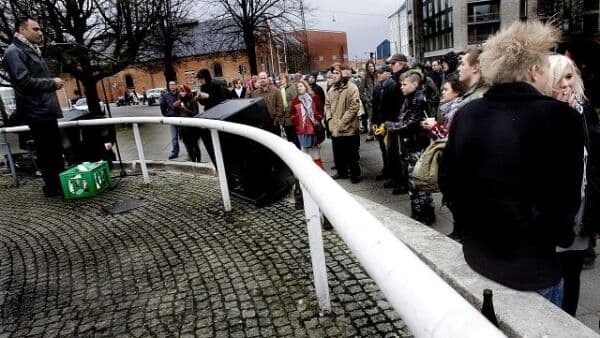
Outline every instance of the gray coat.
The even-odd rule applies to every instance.
[[[14,89],[16,102],[16,112],[19,119],[26,122],[44,120],[52,120],[62,117],[62,111],[60,107],[56,93],[57,86],[53,78],[50,77],[47,65],[43,58],[36,53],[32,48],[16,38],[13,38],[13,43],[5,50],[4,57],[4,65]]]

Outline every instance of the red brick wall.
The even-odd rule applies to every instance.
[[[246,69],[245,78],[250,77],[250,66],[246,54],[242,52],[236,52],[225,55],[217,56],[202,56],[191,58],[187,58],[176,64],[175,68],[178,82],[192,85],[196,84],[195,74],[199,69],[208,68],[213,76],[215,75],[214,70],[215,63],[220,63],[223,73],[223,77],[228,83],[242,76],[238,73],[239,65],[245,65]],[[132,77],[134,88],[138,94],[144,90],[160,87],[166,87],[164,76],[162,71],[155,73],[149,73],[141,69],[131,67],[104,79],[108,100],[112,102],[116,101],[123,94],[126,89],[125,77],[128,75]],[[73,92],[77,87],[76,80],[67,75],[62,76],[66,81],[65,89],[57,92],[61,106],[66,107],[65,91],[68,97],[73,97]],[[257,64],[259,71],[266,70],[262,68],[262,64],[270,60],[268,55],[263,55],[264,50],[258,50],[258,59]],[[101,81],[97,86],[99,97],[104,100]]]
[[[334,32],[309,30],[307,33],[308,39],[308,47],[311,63],[311,71],[328,68],[335,62],[347,63],[348,57],[347,37],[345,32]]]

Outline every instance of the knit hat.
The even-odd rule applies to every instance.
[[[402,54],[398,53],[400,54],[395,54],[389,57],[385,62],[389,64],[393,64],[397,62],[408,62],[408,61],[407,57],[403,54]]]

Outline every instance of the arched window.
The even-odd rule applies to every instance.
[[[213,67],[214,78],[215,77],[223,77],[223,72],[222,67],[219,63],[215,63]]]
[[[125,76],[125,80],[126,88],[134,88],[134,82],[132,76],[130,74],[126,74]]]

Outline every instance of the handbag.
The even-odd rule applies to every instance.
[[[321,122],[322,121],[314,121],[313,124],[314,135],[315,135],[317,140],[315,144],[321,144],[325,139],[325,129]],[[307,109],[302,102],[301,104],[305,110],[306,109]]]
[[[321,122],[319,121],[317,121],[317,122],[313,124],[314,133],[317,139],[317,144],[321,144],[325,139],[325,129]]]
[[[445,138],[432,142],[423,152],[413,168],[412,175],[413,184],[417,190],[425,192],[439,192],[439,186],[438,182],[439,162],[446,145],[447,139]]]

